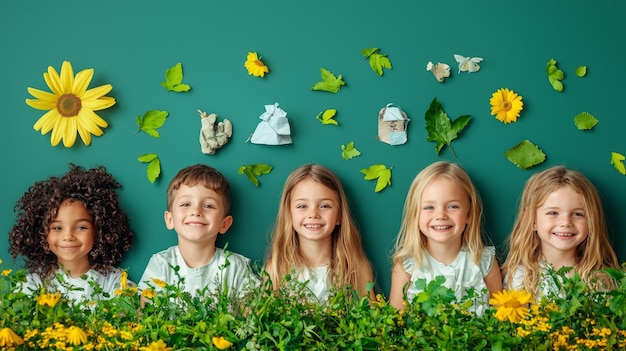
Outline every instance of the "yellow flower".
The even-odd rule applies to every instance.
[[[12,269],[5,269],[7,270],[3,270],[1,274],[3,276],[8,276],[12,271]],[[0,262],[1,264],[1,260]]]
[[[269,68],[261,61],[256,52],[248,52],[247,59],[244,65],[247,70],[249,75],[253,75],[259,77],[264,77],[265,73],[269,73]]]
[[[527,304],[532,300],[532,295],[526,291],[522,290],[503,290],[494,293],[493,298],[490,299],[490,304],[496,308],[497,310],[494,316],[498,319],[502,321],[508,320],[514,323],[523,320],[528,314],[528,309]]]
[[[122,270],[120,278],[121,289],[123,290],[127,289],[127,281],[128,273],[124,270]]]
[[[146,298],[151,299],[155,297],[156,296],[156,292],[152,289],[146,289],[142,291],[141,295]]]
[[[221,350],[228,348],[233,345],[230,341],[227,340],[223,337],[222,336],[218,337],[213,336],[212,338],[212,342],[214,346]]]
[[[171,347],[167,347],[167,343],[166,345],[162,340],[158,340],[157,342],[152,342],[149,346],[140,348],[141,351],[168,351],[174,349]]]
[[[520,112],[523,108],[522,96],[519,95],[513,91],[506,88],[502,88],[493,93],[490,100],[491,108],[491,115],[496,115],[496,119],[497,119],[506,124],[511,122],[515,122],[520,115]]]
[[[160,279],[156,278],[152,278],[152,281],[158,286],[162,288],[164,288],[167,284],[166,282]]]
[[[24,343],[23,339],[9,328],[4,328],[0,329],[0,346],[5,347],[11,347],[14,345],[20,345]]]
[[[35,298],[39,304],[40,305],[47,305],[52,308],[53,307],[58,303],[61,297],[61,296],[60,292],[57,292],[53,294],[45,293],[35,297]]]
[[[85,145],[91,145],[91,134],[98,136],[104,134],[100,127],[108,127],[107,123],[93,111],[105,109],[114,105],[116,101],[113,97],[103,96],[112,90],[112,86],[108,84],[87,90],[94,73],[94,69],[86,69],[78,72],[75,77],[70,61],[63,61],[60,76],[52,66],[48,66],[48,72],[43,74],[45,80],[52,93],[28,87],[28,92],[37,99],[26,99],[26,103],[33,108],[41,110],[48,110],[34,125],[34,130],[41,131],[42,135],[52,131],[51,138],[51,145],[56,146],[63,139],[64,147],[72,147],[75,141],[77,132]]]
[[[67,339],[70,344],[76,346],[84,344],[87,340],[87,335],[81,328],[74,326],[72,326],[68,328],[68,332]]]

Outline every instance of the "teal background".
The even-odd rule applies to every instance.
[[[603,195],[611,237],[621,262],[626,256],[624,206],[626,178],[610,165],[611,151],[625,154],[623,105],[626,68],[621,59],[626,53],[625,3],[616,1],[529,1],[525,2],[465,1],[265,1],[67,1],[0,1],[0,37],[2,77],[0,100],[2,105],[0,230],[5,237],[14,222],[13,204],[33,182],[65,172],[70,162],[87,167],[103,165],[123,184],[122,200],[136,234],[136,242],[121,265],[129,269],[131,279],[139,280],[150,255],[176,243],[176,235],[165,228],[163,217],[166,185],[179,169],[199,162],[220,169],[232,181],[235,223],[218,243],[262,263],[284,180],[294,168],[313,161],[331,167],[343,181],[363,237],[365,250],[374,266],[379,291],[387,295],[390,284],[390,254],[400,222],[405,196],[412,179],[423,167],[438,159],[455,160],[447,146],[436,156],[433,142],[426,141],[424,113],[435,96],[452,119],[465,114],[473,116],[468,126],[452,144],[460,162],[474,180],[485,202],[485,232],[498,247],[501,261],[506,257],[503,243],[512,227],[519,195],[525,181],[533,173],[558,164],[580,170],[594,182]],[[96,69],[90,88],[109,83],[117,105],[97,113],[110,124],[87,148],[79,139],[72,148],[50,146],[50,136],[34,131],[32,126],[44,112],[26,106],[27,87],[50,91],[42,78],[49,65],[59,70],[64,59],[72,62],[75,73],[86,68]],[[288,113],[294,144],[286,146],[269,146],[246,143],[266,105],[276,102]],[[234,138],[214,156],[201,154],[198,138],[200,126],[198,109],[218,114],[234,123]],[[408,144],[393,147],[376,140],[378,111],[388,103],[398,104],[409,116]],[[503,86],[523,95],[524,109],[517,123],[505,125],[490,115],[490,95]],[[523,139],[529,139],[547,153],[547,161],[529,170],[520,170],[502,155]],[[135,117],[153,109],[167,110],[170,114],[157,139],[136,131]],[[393,168],[392,185],[378,194],[374,192],[375,181],[365,181],[359,170],[379,162]],[[193,87],[188,93],[170,93],[160,86],[165,70],[179,61],[183,65],[184,81]],[[377,47],[391,59],[394,68],[377,77],[359,52],[365,47]],[[310,90],[320,79],[320,67],[342,75],[347,84],[336,94]],[[275,169],[261,178],[258,189],[236,170],[243,164],[268,163]],[[248,51],[257,51],[271,70],[265,78],[249,76],[243,65]],[[152,185],[146,178],[146,165],[136,160],[143,153],[157,153],[162,163],[162,176]],[[552,89],[545,73],[546,62],[553,57],[566,75],[562,94]],[[484,57],[480,72],[458,74],[454,54]],[[425,68],[428,61],[449,63],[453,75],[441,85]],[[572,117],[585,110],[601,120],[592,131],[578,131]],[[339,126],[323,125],[314,117],[327,108],[336,108]],[[341,158],[341,146],[353,140],[363,155],[348,161]],[[0,240],[0,258],[10,263],[6,240]],[[588,75],[581,79],[573,74],[578,65],[588,65]]]

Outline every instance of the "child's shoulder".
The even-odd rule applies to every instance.
[[[228,250],[216,247],[216,251],[215,256],[221,260],[228,260],[229,264],[248,265],[251,259],[241,254]]]

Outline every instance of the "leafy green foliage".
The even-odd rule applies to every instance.
[[[576,76],[580,77],[584,77],[586,75],[587,71],[587,67],[585,66],[580,66],[576,68],[575,72]]]
[[[342,75],[335,76],[334,74],[327,70],[323,68],[320,69],[322,81],[317,83],[311,88],[312,90],[325,91],[333,93],[337,93],[340,89],[345,83],[342,78]]]
[[[327,109],[327,110],[320,112],[316,117],[317,120],[321,121],[321,123],[325,125],[328,124],[338,125],[337,121],[333,119],[335,117],[336,113],[336,109]]]
[[[389,61],[388,55],[379,53],[379,48],[364,48],[361,52],[365,59],[369,58],[369,63],[371,68],[377,75],[382,76],[383,74],[383,68],[392,69],[392,65],[390,59]]]
[[[349,160],[355,157],[357,157],[361,155],[360,151],[354,147],[354,142],[352,141],[347,144],[341,146],[342,152],[342,156],[345,160]]]
[[[546,72],[548,76],[549,81],[555,91],[562,92],[564,87],[561,81],[564,79],[564,72],[557,68],[557,61],[551,58],[546,65]]]
[[[615,168],[619,172],[623,175],[626,175],[626,168],[623,161],[626,159],[624,155],[621,154],[616,152],[612,152],[611,157],[611,163]]]
[[[508,160],[517,166],[522,169],[527,169],[537,165],[546,160],[546,156],[541,149],[540,149],[534,144],[528,140],[524,140],[504,153],[506,157]]]
[[[180,62],[171,67],[167,69],[165,75],[165,81],[160,84],[169,91],[180,92],[184,92],[189,91],[191,87],[187,84],[182,83],[183,78],[182,65]]]
[[[438,100],[434,98],[425,114],[426,125],[426,129],[428,133],[427,137],[427,141],[434,141],[437,143],[435,147],[436,154],[439,154],[444,145],[448,145],[455,159],[456,155],[451,145],[452,140],[456,139],[459,132],[463,130],[468,124],[470,119],[470,115],[464,115],[460,116],[452,123],[450,119],[444,111],[443,112],[442,106]]]
[[[364,179],[367,180],[372,180],[377,179],[376,187],[375,188],[375,192],[379,192],[386,188],[389,185],[391,185],[391,176],[392,174],[391,169],[382,164],[374,164],[367,168],[359,170],[361,173],[365,174]]]
[[[150,153],[142,155],[137,158],[138,161],[144,163],[148,163],[147,168],[147,175],[148,179],[152,184],[159,177],[161,172],[160,161],[157,154]]]
[[[598,122],[598,120],[592,115],[587,112],[584,112],[580,113],[574,117],[574,122],[576,126],[579,130],[589,130],[596,126]]]
[[[453,291],[443,285],[446,279],[442,276],[437,276],[435,279],[428,282],[424,279],[419,279],[414,283],[416,288],[421,291],[415,296],[414,301],[419,304],[420,304],[424,311],[430,316],[440,315],[442,312],[443,306],[452,302],[456,297]]]
[[[136,120],[139,130],[135,134],[140,131],[143,131],[149,135],[155,138],[159,138],[160,136],[157,130],[158,129],[163,126],[168,115],[167,111],[154,110],[150,110],[145,113],[143,117],[141,116],[137,116]]]
[[[245,165],[241,166],[238,170],[238,174],[245,174],[251,183],[252,182],[258,188],[260,184],[257,177],[262,175],[269,174],[272,170],[272,166],[265,164],[252,164],[250,165]]]

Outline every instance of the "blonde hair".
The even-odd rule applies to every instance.
[[[349,285],[364,294],[363,288],[367,282],[359,281],[358,267],[364,264],[369,264],[362,247],[360,234],[350,213],[346,195],[339,179],[332,171],[323,166],[315,164],[307,164],[296,169],[290,174],[285,182],[274,227],[271,236],[271,244],[266,261],[266,268],[273,285],[274,289],[279,289],[283,278],[295,268],[302,267],[309,267],[300,250],[298,236],[294,229],[290,207],[291,196],[295,186],[304,180],[310,179],[323,185],[337,194],[340,212],[340,222],[332,234],[332,248],[329,274],[334,285],[341,286]]]
[[[507,240],[509,250],[507,258],[502,268],[504,274],[508,275],[506,285],[511,287],[513,274],[520,266],[524,268],[523,287],[534,295],[538,296],[540,276],[542,271],[540,265],[542,259],[541,242],[534,228],[536,220],[536,210],[543,205],[550,194],[564,187],[568,187],[578,193],[582,201],[587,218],[589,233],[585,241],[579,244],[576,250],[576,264],[574,268],[586,282],[591,283],[592,278],[597,278],[599,269],[610,267],[618,268],[618,261],[610,243],[601,200],[597,189],[584,174],[561,166],[554,166],[531,176],[526,182],[521,197],[518,214],[511,233]]]
[[[469,176],[459,165],[445,161],[438,161],[424,168],[414,179],[409,189],[404,206],[401,225],[396,241],[392,258],[393,262],[399,263],[408,258],[414,258],[416,267],[421,265],[426,244],[427,238],[419,229],[419,222],[422,192],[434,179],[445,178],[454,182],[462,189],[467,196],[469,202],[468,223],[462,235],[462,245],[468,248],[475,264],[479,264],[484,246],[482,235],[482,203],[480,197]]]

